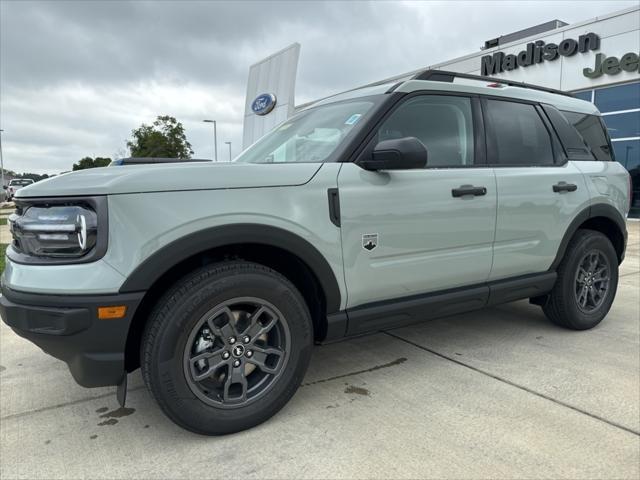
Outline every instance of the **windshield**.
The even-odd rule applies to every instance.
[[[9,184],[9,185],[14,186],[24,186],[29,185],[34,182],[31,180],[25,179],[23,180],[11,180]]]
[[[317,163],[326,161],[350,133],[354,132],[362,122],[375,102],[367,100],[358,100],[330,104],[319,106],[303,112],[288,120],[263,137],[239,156],[235,161],[250,163],[293,163],[298,162]]]

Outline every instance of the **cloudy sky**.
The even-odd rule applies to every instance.
[[[637,1],[521,2],[316,2],[114,1],[51,1],[39,2],[0,0],[0,124],[5,167],[20,172],[57,173],[68,169],[83,156],[124,156],[132,128],[168,113],[183,123],[197,158],[213,158],[212,128],[201,119],[210,118],[218,120],[219,158],[227,159],[226,141],[231,141],[236,155],[241,145],[243,107],[249,65],[296,41],[302,44],[295,102],[301,103],[352,87],[477,51],[485,40],[556,18],[573,23],[637,4]]]

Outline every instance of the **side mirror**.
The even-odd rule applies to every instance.
[[[371,159],[361,160],[359,164],[361,168],[372,171],[383,170],[417,169],[426,167],[427,161],[427,149],[421,141],[414,137],[404,137],[404,138],[385,140],[377,144],[373,151]]]
[[[9,188],[8,187],[7,185],[3,185],[3,189],[5,190]]]

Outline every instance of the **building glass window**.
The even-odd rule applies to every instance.
[[[584,100],[591,102],[592,100],[592,94],[593,96],[592,90],[590,90],[586,91],[578,92],[574,93],[574,96],[579,99]]]
[[[595,105],[602,113],[627,110],[640,108],[640,82],[639,82],[603,88],[595,90]]]
[[[629,140],[614,142],[612,143],[616,160],[631,171],[631,170],[640,168],[640,138],[635,140]]]
[[[634,112],[621,113],[613,115],[607,115],[602,117],[607,127],[609,134],[612,139],[623,138],[640,137],[640,111]]]
[[[630,217],[640,217],[640,82],[626,84],[573,93],[576,98],[594,102],[596,106],[602,113],[602,118],[610,135],[616,161],[625,166],[631,175],[633,192],[633,200]]]
[[[613,147],[617,161],[627,168],[631,176],[632,186],[632,202],[631,209],[629,216],[633,218],[640,218],[640,138],[632,140],[614,141]]]

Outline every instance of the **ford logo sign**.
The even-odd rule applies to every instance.
[[[251,104],[251,108],[254,113],[258,115],[265,115],[271,112],[275,106],[277,100],[275,94],[269,94],[265,93],[258,96]]]

